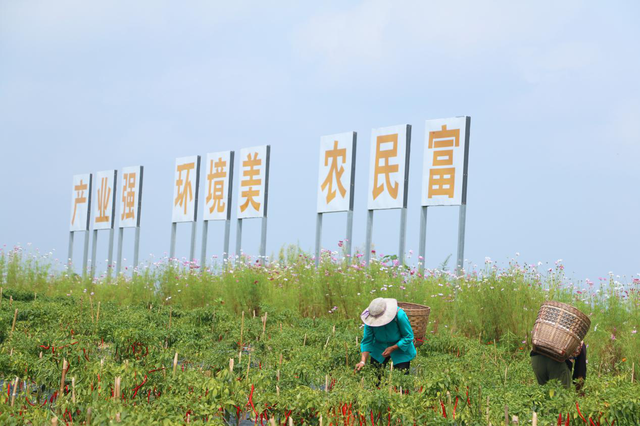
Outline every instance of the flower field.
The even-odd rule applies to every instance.
[[[639,281],[621,283],[612,275],[597,284],[587,282],[575,287],[563,275],[561,262],[546,269],[514,260],[502,270],[489,261],[481,269],[456,277],[445,271],[427,271],[423,277],[418,270],[394,264],[393,259],[379,258],[369,267],[325,253],[319,268],[303,253],[292,247],[265,267],[246,258],[207,269],[188,263],[164,260],[140,268],[131,276],[92,281],[60,271],[52,259],[18,249],[0,254],[0,381],[0,423],[5,424],[203,424],[318,425],[531,424],[535,411],[539,425],[640,425],[640,389],[634,373],[640,362],[640,344],[637,329],[640,324]],[[558,382],[538,387],[529,363],[530,333],[540,304],[547,299],[569,302],[590,316],[593,325],[585,340],[589,346],[588,377],[581,392],[563,389]],[[380,381],[370,366],[355,374],[362,331],[357,314],[377,295],[428,305],[432,308],[428,333],[408,376],[387,369]]]

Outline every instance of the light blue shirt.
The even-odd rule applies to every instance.
[[[414,337],[410,322],[406,314],[402,308],[398,308],[397,316],[389,323],[383,326],[378,327],[364,326],[364,333],[361,345],[361,352],[370,352],[370,356],[377,361],[381,363],[383,362],[382,352],[388,347],[397,344],[399,349],[391,353],[391,358],[394,364],[410,361],[416,357],[416,350],[414,344]]]

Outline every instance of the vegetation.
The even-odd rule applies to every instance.
[[[505,409],[521,423],[529,423],[535,410],[540,424],[607,424],[628,425],[640,423],[640,390],[633,371],[639,363],[640,281],[621,284],[612,276],[596,288],[588,281],[582,289],[565,281],[561,262],[542,273],[538,267],[513,260],[507,269],[499,270],[488,259],[483,269],[457,277],[443,270],[421,272],[398,264],[391,258],[379,258],[365,269],[358,256],[350,261],[326,251],[317,270],[311,258],[294,248],[284,251],[275,262],[263,267],[249,257],[203,269],[192,263],[165,260],[143,266],[132,275],[91,280],[61,271],[51,258],[17,248],[0,254],[0,323],[0,423],[5,424],[45,424],[55,417],[70,424],[86,422],[90,409],[91,424],[191,423],[234,424],[245,416],[258,424],[285,423],[339,425],[505,424]],[[590,316],[588,380],[580,393],[562,388],[557,382],[538,387],[529,364],[530,332],[541,303],[548,299],[569,302]],[[428,333],[408,376],[386,370],[380,382],[370,366],[355,374],[353,367],[359,358],[360,312],[377,295],[429,305],[432,309]]]

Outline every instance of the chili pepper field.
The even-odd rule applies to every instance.
[[[636,331],[640,317],[637,279],[620,282],[612,276],[599,283],[572,283],[564,277],[561,263],[542,274],[537,267],[514,260],[501,269],[490,262],[459,278],[443,270],[421,272],[381,257],[366,268],[356,259],[349,263],[326,254],[317,270],[310,258],[292,248],[264,267],[247,258],[206,270],[190,263],[165,260],[150,263],[127,276],[89,280],[67,272],[47,256],[16,249],[0,254],[0,282],[2,289],[0,312],[0,423],[5,424],[201,424],[318,425],[533,424],[535,411],[538,425],[640,425],[640,387],[637,382],[640,348]],[[547,299],[570,302],[591,317],[591,329],[584,341],[589,345],[587,381],[581,391],[563,389],[558,382],[538,387],[530,366],[531,330],[540,304]],[[354,372],[362,332],[358,316],[371,299],[379,295],[427,305],[432,309],[426,336],[408,375],[386,369],[380,379],[369,364],[359,373]]]

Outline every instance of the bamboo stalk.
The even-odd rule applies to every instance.
[[[59,418],[55,417],[51,420],[51,425],[54,426],[58,426],[58,419]]]
[[[266,330],[266,326],[268,314],[268,312],[265,312],[265,314],[263,318],[263,325],[262,336],[264,339],[264,337]]]
[[[93,324],[95,322],[94,315],[93,300],[92,302],[93,297],[91,296],[89,296],[90,304],[91,320]]]
[[[72,377],[72,401],[75,405],[76,402],[75,389],[75,377]]]
[[[325,392],[328,392],[329,382],[329,378],[328,374],[326,375],[325,376]]]
[[[326,349],[328,345],[329,341],[331,337],[331,336],[330,334],[327,338],[327,340],[324,346],[324,349]]]
[[[490,398],[488,395],[486,399],[487,400],[486,405],[486,422],[489,423],[490,409]]]
[[[234,365],[234,359],[232,358],[230,358],[229,365],[229,369],[230,373],[233,373]]]
[[[100,310],[101,302],[99,301],[98,303],[96,317],[96,324],[97,324],[99,320]]]
[[[269,422],[271,426],[275,426],[277,425],[274,417],[271,417],[269,420]]]
[[[16,395],[19,379],[20,378],[16,377],[15,382],[16,383],[12,383],[13,387],[10,406],[11,405],[13,408],[14,404]]]
[[[10,306],[12,306],[13,300],[12,295],[10,295]]]
[[[291,415],[289,418],[288,424],[289,426],[293,426],[293,421]]]
[[[305,333],[303,341],[303,347],[305,347],[306,346],[307,334]]]
[[[532,426],[537,426],[538,422],[537,413],[534,411],[532,415]]]
[[[86,417],[86,425],[91,425],[91,418],[92,410],[90,406],[87,410]]]
[[[505,412],[504,410],[505,416],[505,425],[507,426],[509,425],[508,406],[509,405],[505,405]]]
[[[11,334],[14,332],[14,331],[17,319],[18,309],[15,309],[15,311],[10,335]]]
[[[66,372],[68,368],[68,363],[66,359],[63,359],[63,365],[62,370],[60,387],[58,395],[58,398],[62,398],[64,390],[64,386],[65,382]]]
[[[278,397],[280,394],[280,389],[278,385],[276,385],[276,393]]]
[[[175,377],[177,369],[178,356],[178,352],[176,352],[174,356],[173,365],[173,377]]]

